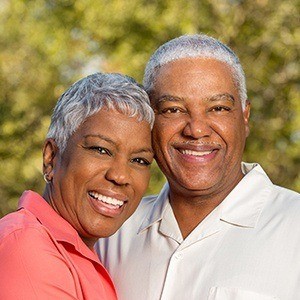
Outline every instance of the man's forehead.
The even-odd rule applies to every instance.
[[[210,58],[194,57],[196,58],[184,58],[168,62],[156,69],[155,75],[153,79],[153,88],[155,91],[157,82],[164,83],[169,82],[171,77],[174,81],[186,80],[185,76],[189,76],[197,78],[205,78],[214,76],[219,73],[222,73],[222,78],[226,73],[226,77],[230,77],[232,81],[235,77],[235,73],[231,66],[224,62],[216,59]],[[190,85],[190,81],[185,83]],[[195,81],[196,86],[198,81]],[[172,76],[172,75],[176,74],[176,76]]]
[[[161,64],[154,69],[156,69],[156,73],[158,76],[160,72],[170,66],[183,63],[183,65],[187,65],[185,64],[197,66],[200,63],[214,62],[227,68],[231,69],[231,65],[227,62],[219,59],[215,57],[196,56],[194,57],[184,57],[167,61],[165,63]]]
[[[205,91],[205,95],[202,97],[211,97],[210,90],[218,89],[220,86],[220,91],[216,91],[216,98],[218,93],[223,95],[223,99],[226,95],[226,91],[229,94],[238,94],[233,71],[227,63],[214,59],[208,59],[196,57],[196,58],[181,59],[176,61],[169,62],[163,66],[157,71],[150,94],[151,101],[161,100],[162,101],[167,100],[169,101],[171,97],[176,102],[178,97],[182,96],[187,93],[196,95],[201,92],[202,95]],[[169,97],[165,97],[167,93]]]

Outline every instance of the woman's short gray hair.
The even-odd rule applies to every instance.
[[[232,70],[234,83],[236,84],[243,109],[244,109],[246,105],[247,95],[245,75],[239,60],[235,53],[227,46],[216,39],[203,34],[197,34],[193,35],[184,35],[169,41],[158,48],[151,57],[146,67],[144,77],[143,83],[146,90],[149,94],[153,89],[156,77],[160,67],[172,61],[185,58],[212,58],[227,63]]]
[[[69,138],[87,118],[98,112],[104,107],[108,109],[114,109],[130,117],[136,117],[140,121],[144,120],[149,123],[152,129],[154,121],[154,114],[151,108],[148,96],[142,87],[131,77],[115,73],[95,73],[80,80],[75,83],[61,95],[56,105],[51,119],[51,123],[47,134],[47,138],[53,138],[56,142],[61,152],[64,152]]]

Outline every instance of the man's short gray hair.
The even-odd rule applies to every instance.
[[[130,117],[136,117],[140,121],[144,120],[149,123],[152,129],[154,121],[154,113],[150,106],[149,97],[142,87],[131,77],[115,73],[95,73],[84,78],[78,81],[62,94],[55,106],[47,136],[47,138],[53,138],[56,142],[61,152],[64,152],[69,138],[87,118],[98,112],[104,107],[108,109],[114,109]]]
[[[227,46],[216,39],[203,34],[196,34],[194,35],[184,35],[169,41],[158,48],[151,57],[146,67],[144,77],[143,84],[147,92],[150,93],[153,89],[158,71],[164,65],[175,60],[186,58],[209,58],[218,60],[227,64],[231,68],[234,82],[238,90],[243,109],[244,109],[246,105],[247,95],[245,75],[239,60],[235,53]]]

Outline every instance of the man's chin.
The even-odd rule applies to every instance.
[[[202,175],[199,179],[199,177],[194,176],[194,177],[187,179],[186,177],[184,178],[178,178],[174,180],[172,185],[172,189],[176,190],[181,191],[186,194],[202,195],[209,194],[213,190],[215,185],[213,183],[211,179],[207,176],[204,178]]]

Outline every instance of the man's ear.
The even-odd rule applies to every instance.
[[[43,174],[45,174],[47,179],[50,181],[53,179],[54,172],[54,168],[58,158],[59,150],[57,145],[54,139],[50,138],[45,140],[43,148]]]
[[[243,111],[244,121],[245,125],[245,129],[246,137],[248,137],[250,133],[249,121],[250,119],[250,109],[251,107],[249,99],[248,101],[247,99],[245,109]]]

